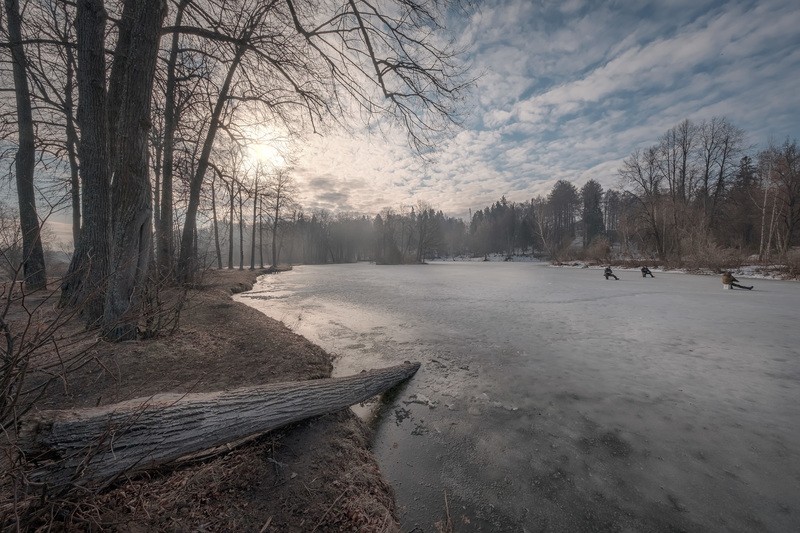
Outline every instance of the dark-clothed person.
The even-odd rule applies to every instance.
[[[739,284],[737,279],[733,275],[731,272],[727,271],[723,273],[722,278],[723,287],[727,289],[732,287],[737,288],[752,290],[754,286],[744,286]]]

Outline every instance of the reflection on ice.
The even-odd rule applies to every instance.
[[[800,368],[798,318],[800,284],[760,280],[756,292],[721,291],[717,277],[660,274],[656,279],[643,279],[638,272],[615,270],[621,281],[606,283],[600,271],[554,269],[534,264],[446,263],[420,267],[359,265],[306,266],[260,280],[255,292],[237,297],[289,325],[336,356],[336,373],[341,375],[409,360],[424,363],[412,382],[380,405],[374,445],[383,470],[395,488],[405,530],[431,531],[444,514],[444,490],[458,531],[499,530],[753,530],[790,531],[800,515]]]

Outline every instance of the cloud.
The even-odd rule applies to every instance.
[[[459,43],[471,48],[471,61],[480,73],[464,130],[437,145],[433,161],[425,164],[414,158],[397,132],[381,137],[336,135],[308,144],[298,171],[314,189],[304,197],[316,205],[374,214],[384,208],[426,201],[450,214],[462,216],[505,195],[516,202],[547,192],[558,179],[567,179],[579,186],[594,178],[606,187],[617,186],[617,167],[634,149],[654,144],[660,135],[684,118],[701,120],[723,115],[750,134],[750,143],[764,145],[769,138],[800,137],[800,95],[794,77],[800,68],[800,13],[793,0],[767,2],[686,0],[642,4],[581,1],[488,0],[458,29]]]

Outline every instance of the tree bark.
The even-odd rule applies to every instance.
[[[239,204],[238,222],[239,230],[239,260],[240,258],[239,270],[243,270],[244,254],[244,240],[243,231],[244,227],[243,220],[243,205],[244,201],[243,197],[244,191],[241,183],[238,184]]]
[[[150,128],[150,104],[161,25],[166,14],[166,0],[126,0],[121,27],[120,34],[129,33],[127,49],[120,52],[127,60],[120,90],[124,90],[124,97],[118,99],[119,108],[115,110],[116,123],[113,154],[114,170],[112,188],[112,214],[111,269],[106,296],[102,327],[104,337],[110,340],[136,339],[140,294],[146,281],[151,251],[152,232],[151,227],[152,203],[148,164],[148,132]],[[130,6],[131,18],[124,17]]]
[[[73,92],[75,77],[74,67],[75,63],[74,51],[71,46],[66,46],[64,51],[67,55],[65,97],[64,102],[64,111],[66,123],[66,145],[70,170],[70,178],[72,217],[73,250],[77,249],[80,236],[81,220],[80,170],[78,165],[77,152],[79,141],[74,120],[74,109]]]
[[[222,270],[222,261],[220,244],[218,222],[216,206],[216,197],[215,178],[211,183],[211,193],[212,209],[213,227],[215,247],[218,269]]]
[[[176,84],[176,70],[180,33],[174,32],[172,36],[171,47],[167,67],[167,76],[165,92],[164,118],[163,160],[162,169],[163,173],[159,223],[156,229],[156,253],[158,269],[162,277],[171,274],[174,251],[173,240],[173,199],[174,141],[178,118],[175,99]],[[175,20],[175,26],[180,27],[188,0],[182,0],[178,5]],[[159,210],[158,204],[155,210]]]
[[[250,266],[250,270],[255,270],[255,257],[256,235],[257,210],[258,204],[258,178],[256,177],[254,186],[253,205],[253,214],[251,230],[251,245]]]
[[[277,264],[277,231],[279,222],[281,203],[282,197],[281,199],[282,191],[279,181],[275,190],[275,200],[272,227],[272,245],[271,249],[272,255],[272,268],[276,269],[278,265]]]
[[[80,165],[79,169],[82,188],[81,204],[83,217],[78,242],[62,287],[61,304],[80,306],[82,316],[90,325],[102,318],[108,272],[108,257],[110,245],[110,188],[109,165],[109,138],[106,91],[105,32],[107,15],[102,0],[86,0],[78,3],[76,20],[77,50],[78,68],[76,78],[78,86],[78,121],[81,127],[81,141],[78,146]]]
[[[264,268],[263,243],[263,198],[259,198],[259,248],[260,264],[260,268]]]
[[[22,45],[20,8],[18,0],[5,0],[9,38],[9,46],[11,51],[18,126],[18,148],[15,161],[16,179],[23,246],[23,270],[26,287],[33,290],[46,288],[46,274],[43,249],[41,239],[39,220],[36,207],[34,181],[35,155],[35,142],[32,113],[31,96],[26,73],[26,56]]]
[[[234,218],[235,204],[234,183],[232,178],[229,189],[230,195],[229,215],[230,221],[229,219],[228,254],[228,260],[227,269],[233,269],[233,256],[234,234]]]
[[[337,411],[386,391],[414,375],[421,364],[408,363],[346,377],[272,384],[211,393],[163,394],[102,407],[67,411],[44,411],[27,421],[20,432],[20,448],[29,462],[34,465],[29,479],[57,486],[71,483],[82,485],[94,481],[110,481],[121,474],[144,470],[185,458],[211,455],[218,446],[224,452],[231,443],[238,444],[284,425],[322,414]]]

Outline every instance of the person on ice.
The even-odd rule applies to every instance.
[[[738,284],[738,280],[734,277],[730,271],[723,272],[722,278],[723,288],[725,289],[729,289],[733,287],[750,290],[752,290],[754,286],[745,286]]]
[[[641,271],[643,278],[646,278],[648,274],[652,278],[654,278],[654,276],[650,270],[647,266],[642,266],[641,269]]]
[[[604,272],[604,276],[607,281],[610,278],[608,277],[612,277],[616,280],[620,280],[617,276],[613,274],[612,270],[610,266],[605,268]]]

